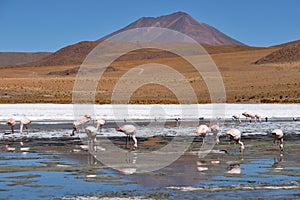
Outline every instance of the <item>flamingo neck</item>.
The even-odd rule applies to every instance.
[[[20,126],[20,133],[22,133],[23,129],[23,123],[21,123]]]
[[[132,138],[134,142],[134,147],[137,148],[138,144],[137,145],[137,140],[135,135],[133,135]]]

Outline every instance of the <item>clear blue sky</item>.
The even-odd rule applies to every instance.
[[[270,46],[286,42],[300,39],[300,0],[182,0],[74,0],[0,0],[0,51],[10,51],[14,52],[23,51],[49,51],[53,52],[65,46],[73,44],[81,41],[92,40],[96,40],[133,22],[141,17],[155,17],[181,11],[188,13],[195,19],[210,25],[214,27],[233,38],[252,46]]]

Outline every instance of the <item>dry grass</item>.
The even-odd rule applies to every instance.
[[[269,48],[267,49],[254,49],[225,53],[217,53],[210,55],[218,67],[223,79],[226,91],[227,101],[231,103],[237,102],[288,103],[300,103],[300,96],[299,89],[300,83],[299,79],[300,71],[300,66],[295,64],[277,65],[253,65],[252,63],[260,58],[265,56],[277,49],[275,48]],[[0,69],[0,103],[72,103],[72,92],[76,76],[76,73],[60,74],[60,72],[73,71],[78,65],[71,65],[69,66],[24,67],[22,68],[6,68]],[[173,67],[184,76],[183,80],[168,76],[160,71],[154,71],[148,74],[152,77],[159,77],[163,76],[171,84],[179,88],[186,80],[192,86],[196,94],[199,103],[210,103],[210,97],[204,81],[186,61],[178,57],[170,57],[168,58],[160,58],[139,60],[119,61],[115,62],[110,65],[112,70],[108,70],[104,74],[99,82],[96,96],[95,103],[111,103],[112,93],[120,78],[132,68],[147,63],[158,63]],[[129,101],[131,103],[178,103],[176,96],[166,87],[156,84],[148,84],[139,88],[134,92]],[[130,85],[135,83],[138,80],[130,79],[126,83]],[[52,72],[53,76],[48,74]]]

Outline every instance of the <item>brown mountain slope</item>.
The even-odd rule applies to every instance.
[[[291,42],[277,46],[277,47],[281,47],[281,48],[262,58],[253,63],[256,64],[276,64],[291,63],[300,62],[300,40],[292,42]]]
[[[145,17],[141,18],[125,27],[119,30],[100,39],[101,40],[105,39],[121,32],[137,28],[148,27],[158,27],[165,28],[177,31],[185,34],[192,38],[200,44],[202,45],[211,46],[229,45],[236,46],[244,46],[244,44],[238,41],[233,39],[216,29],[204,23],[199,22],[194,19],[189,15],[183,12],[177,12],[172,14],[158,17],[154,18],[155,17]],[[161,41],[161,34],[156,34],[157,41]],[[147,34],[144,35],[147,37]]]
[[[0,52],[0,68],[7,67],[23,63],[31,62],[39,60],[52,54],[49,52],[40,52],[36,53],[24,52]]]
[[[214,46],[228,46],[225,48],[227,52],[232,46],[248,47],[241,43],[222,33],[216,29],[206,24],[198,22],[191,17],[187,14],[182,12],[178,12],[172,14],[155,18],[151,17],[145,17],[138,20],[125,27],[96,41],[84,42],[80,42],[76,44],[68,46],[59,50],[53,54],[37,62],[28,63],[24,66],[43,66],[66,65],[80,65],[85,58],[92,49],[105,39],[123,31],[129,30],[135,28],[149,27],[150,26],[167,28],[184,33],[203,45]],[[160,35],[157,35],[157,40],[160,40]],[[157,53],[153,56],[157,57]],[[146,56],[149,58],[149,55]],[[212,50],[216,51],[215,49]]]
[[[82,62],[91,50],[96,47],[99,42],[97,42],[84,41],[76,44],[65,47],[54,53],[42,59],[37,61],[19,65],[19,67],[26,67],[33,66],[31,67],[44,66],[51,66],[64,65],[68,65],[81,64]]]

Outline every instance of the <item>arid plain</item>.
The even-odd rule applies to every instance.
[[[221,74],[224,83],[226,94],[226,102],[231,103],[241,102],[254,103],[300,103],[299,85],[300,86],[299,76],[300,72],[299,63],[295,62],[257,64],[253,64],[258,60],[281,48],[280,46],[275,47],[265,48],[243,47],[239,48],[218,46],[220,47],[206,48]],[[59,66],[45,66],[33,67],[27,66],[4,68],[0,68],[0,103],[72,103],[72,93],[78,69],[80,65],[61,65]],[[111,103],[112,93],[116,84],[122,75],[132,68],[147,63],[158,63],[167,65],[175,69],[183,75],[193,88],[198,98],[198,103],[211,103],[210,96],[204,81],[181,57],[163,56],[159,58],[134,59],[115,61],[109,66],[99,82],[95,102],[101,104]],[[130,103],[179,103],[177,98],[168,88],[155,84],[147,84],[136,90],[131,96]],[[154,77],[162,72],[152,71]],[[174,81],[174,77],[170,77],[170,82]]]

